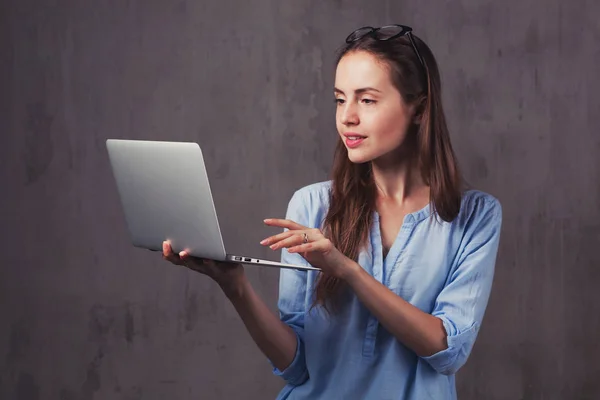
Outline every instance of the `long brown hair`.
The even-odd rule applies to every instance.
[[[421,113],[421,123],[411,129],[417,135],[416,142],[422,178],[430,188],[430,200],[432,215],[438,215],[443,221],[452,221],[459,214],[462,192],[462,179],[451,143],[442,104],[441,81],[437,63],[429,47],[414,34],[414,41],[425,64],[424,68],[406,36],[386,41],[379,41],[367,36],[340,49],[336,64],[349,52],[363,51],[370,53],[388,66],[393,83],[407,104],[418,104],[417,112]],[[324,221],[323,231],[337,249],[356,262],[360,249],[366,244],[370,228],[373,222],[377,193],[370,163],[354,164],[349,160],[347,149],[339,137],[335,151],[332,175],[332,188],[330,196],[330,207]],[[323,305],[328,311],[331,304],[337,309],[342,281],[322,273],[316,285],[314,305]]]

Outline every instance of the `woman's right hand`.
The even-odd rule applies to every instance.
[[[178,254],[174,253],[170,244],[168,241],[163,241],[163,259],[164,259],[176,265],[181,265],[200,273],[208,276],[217,282],[227,294],[237,289],[244,277],[244,270],[242,264],[236,263],[222,262],[194,257],[183,251]]]

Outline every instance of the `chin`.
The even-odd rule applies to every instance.
[[[352,163],[357,164],[361,164],[372,161],[372,157],[371,157],[363,152],[358,151],[350,149],[348,151],[348,158]]]

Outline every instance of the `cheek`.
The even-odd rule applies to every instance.
[[[339,112],[336,112],[335,122],[337,129],[338,133],[340,133],[340,134],[346,130],[346,126],[345,125],[342,121],[341,116]]]
[[[372,120],[372,127],[378,137],[387,141],[387,140],[396,141],[403,138],[407,129],[407,119],[400,113],[396,110],[387,110]]]

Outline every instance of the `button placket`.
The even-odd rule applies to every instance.
[[[380,226],[378,213],[375,212],[371,229],[370,236],[372,267],[372,275],[377,281],[381,282],[383,277],[383,256],[382,252]],[[378,322],[374,315],[369,312],[363,345],[363,356],[370,357],[374,355],[376,337],[377,333]]]
[[[385,260],[383,260],[382,246],[382,242],[380,230],[379,215],[375,212],[373,227],[371,231],[371,242],[373,265],[373,269],[372,273],[374,278],[388,287],[393,268],[402,255],[407,245],[407,240],[411,235],[415,226],[415,217],[411,214],[407,215],[393,244]],[[363,356],[370,357],[374,355],[379,322],[371,313],[368,318],[363,346]]]
[[[398,243],[394,243],[394,254],[388,254],[384,263],[384,273],[383,282],[385,286],[389,288],[391,284],[391,278],[396,267],[397,268],[407,247],[408,241],[412,234],[417,224],[413,215],[412,214],[408,214],[401,228],[398,236],[396,239]]]

